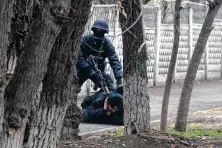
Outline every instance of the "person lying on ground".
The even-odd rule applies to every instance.
[[[83,101],[81,105],[82,106],[83,114],[83,122],[88,123],[108,124],[117,125],[123,125],[123,100],[122,95],[118,93],[115,91],[113,91],[108,94],[102,91],[99,91],[97,92],[91,96],[87,96]]]

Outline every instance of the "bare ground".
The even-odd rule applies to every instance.
[[[105,133],[100,133],[81,140],[65,141],[60,144],[60,148],[188,148],[186,147],[193,148],[222,148],[222,137],[201,137],[193,139],[187,139],[187,138],[163,134],[157,132],[159,124],[154,123],[151,127],[156,129],[152,134],[141,134],[137,135],[125,136],[116,137],[112,135]],[[211,110],[200,111],[193,113],[189,115],[188,127],[187,128],[188,130],[201,129],[209,130],[212,129],[217,130],[222,132],[222,108],[209,109]],[[171,122],[172,126],[174,123],[174,118]]]
[[[187,140],[165,135],[159,134],[156,133],[155,135],[151,134],[153,135],[144,134],[127,136],[115,137],[96,138],[90,139],[85,139],[80,141],[76,141],[63,143],[63,147],[61,148],[176,148],[197,147],[197,146],[194,142]]]
[[[90,139],[86,139],[74,141],[68,141],[64,142],[59,146],[62,148],[222,148],[222,137],[218,138],[214,138],[196,139],[186,139],[182,137],[178,137],[159,134],[156,133],[155,135],[141,134],[143,135],[135,135],[116,137],[109,137],[101,138],[95,137]]]

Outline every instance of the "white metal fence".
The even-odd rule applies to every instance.
[[[173,44],[173,25],[174,7],[175,1],[169,1],[159,4],[161,5],[149,6],[150,5],[143,6],[143,15],[145,30],[146,38],[148,46],[148,52],[151,58],[149,62],[147,62],[148,71],[147,71],[149,80],[151,85],[155,85],[159,82],[164,82],[167,74],[172,50]],[[200,32],[204,18],[206,14],[208,6],[203,4],[188,2],[183,2],[183,8],[181,11],[181,32],[179,49],[175,71],[174,80],[184,79],[189,62]],[[220,9],[217,16],[214,24],[214,28],[212,31],[207,44],[206,49],[201,61],[197,74],[196,78],[199,79],[222,78],[222,10]],[[118,13],[119,11],[117,5],[93,5],[91,15],[86,27],[86,32],[89,32],[93,22],[98,19],[100,19],[108,21],[110,26],[110,31],[108,36],[114,44],[117,53],[121,62],[123,61],[122,45],[122,41],[121,30],[118,19]],[[107,66],[106,72],[111,72],[110,66]],[[91,85],[88,84],[88,90]]]

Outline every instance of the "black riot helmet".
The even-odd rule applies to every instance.
[[[96,20],[92,26],[91,30],[93,31],[95,38],[102,39],[104,36],[104,34],[109,32],[109,26],[107,22],[108,21],[100,20]]]

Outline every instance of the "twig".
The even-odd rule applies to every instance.
[[[141,52],[142,49],[147,43],[145,40],[141,45],[138,50],[138,53]]]
[[[118,36],[122,35],[132,28],[139,20],[141,18],[143,10],[142,12],[141,10],[140,14],[135,22],[128,28],[121,33],[116,36]]]
[[[136,35],[132,32],[129,30],[128,32],[134,36],[134,38],[138,39],[137,38]],[[115,36],[114,38],[120,36],[121,34],[121,37],[123,33],[120,34]],[[121,24],[124,28],[128,28],[123,24],[121,22]]]
[[[126,15],[123,5],[122,7],[122,2],[121,1],[123,0],[117,0],[116,3],[120,8],[121,12],[124,16],[126,19],[127,17],[127,13]]]

